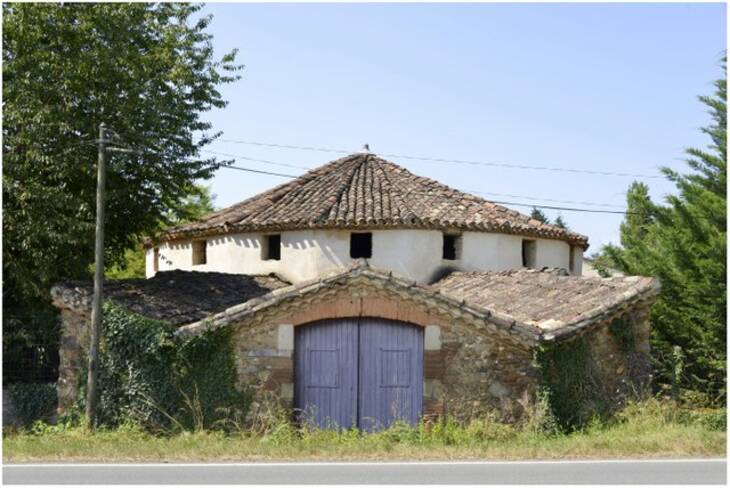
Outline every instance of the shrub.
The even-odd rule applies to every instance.
[[[13,405],[19,423],[24,427],[28,427],[38,420],[46,420],[52,415],[57,403],[57,393],[55,383],[16,383],[7,386],[7,390]]]
[[[99,397],[96,422],[102,426],[116,427],[125,422],[138,424],[149,430],[197,430],[220,427],[222,417],[247,407],[247,397],[234,388],[235,376],[230,330],[222,329],[186,339],[175,339],[172,325],[135,314],[108,302],[104,306],[104,334],[100,352],[98,379]],[[82,383],[79,408],[83,408],[86,387]]]
[[[552,415],[544,416],[547,423],[555,422],[562,429],[568,431],[584,426],[595,413],[603,414],[607,407],[600,401],[602,397],[602,389],[591,368],[588,344],[583,336],[572,341],[541,346],[537,351],[535,361],[540,377],[542,391],[539,401],[544,402]]]
[[[619,344],[622,351],[627,352],[634,351],[636,340],[633,329],[630,323],[624,318],[617,318],[610,323],[608,327],[609,332]]]
[[[727,412],[724,408],[712,412],[702,416],[700,422],[703,426],[709,430],[716,431],[727,431]]]

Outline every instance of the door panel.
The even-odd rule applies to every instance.
[[[321,321],[295,328],[295,406],[300,420],[325,428],[349,428],[357,424],[357,381],[358,323],[357,319],[338,319]]]
[[[372,318],[360,318],[359,373],[359,428],[370,431],[390,426],[397,418],[411,424],[416,424],[419,420],[422,409],[423,383],[423,328],[411,324]]]

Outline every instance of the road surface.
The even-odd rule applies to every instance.
[[[727,477],[726,459],[685,459],[679,460],[538,461],[502,462],[445,462],[377,463],[369,462],[293,463],[139,464],[25,464],[3,465],[3,484],[300,484],[608,484],[621,483],[644,484],[725,484]]]

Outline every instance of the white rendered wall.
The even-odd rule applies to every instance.
[[[250,274],[263,274],[274,273],[294,283],[316,278],[348,266],[353,261],[349,255],[350,230],[306,230],[281,233],[281,260],[262,260],[262,234],[256,233],[211,237],[207,239],[206,264],[192,266],[192,248],[190,240],[159,244],[159,271],[175,269]],[[442,260],[442,232],[433,230],[373,230],[372,257],[369,261],[374,268],[391,270],[396,274],[426,283],[446,268],[471,271],[515,269],[522,266],[522,236],[474,232],[463,232],[458,260]],[[537,238],[536,267],[550,266],[568,269],[570,248],[566,242]],[[147,251],[146,262],[147,277],[154,276],[154,251],[150,247]],[[582,261],[582,250],[576,247],[575,260]]]
[[[570,245],[563,241],[542,239],[537,241],[536,252],[536,268],[549,267],[553,267],[569,269],[570,257]]]

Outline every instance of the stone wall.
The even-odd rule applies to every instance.
[[[513,399],[529,395],[534,391],[536,376],[532,363],[532,350],[508,333],[486,324],[473,323],[457,309],[450,314],[394,292],[363,283],[359,285],[330,290],[305,303],[291,303],[268,310],[236,325],[233,337],[239,388],[251,388],[254,393],[254,402],[260,402],[274,394],[288,407],[293,406],[294,376],[294,328],[325,318],[368,316],[409,322],[425,327],[424,414],[433,415],[447,411],[455,415],[476,409],[502,409],[515,407]]]
[[[90,316],[83,310],[77,310],[66,308],[60,309],[62,320],[61,342],[59,352],[59,377],[57,382],[58,402],[58,414],[62,414],[75,405],[79,395],[79,385],[82,380],[81,375],[88,360],[88,352],[90,321]]]
[[[590,331],[585,335],[589,346],[592,371],[600,382],[606,394],[616,401],[616,405],[620,405],[627,395],[643,395],[651,382],[651,366],[649,337],[650,333],[649,312],[649,304],[644,304],[635,308],[612,317]],[[629,343],[623,341],[611,330],[614,323],[618,329],[625,327],[628,333],[632,338]]]
[[[234,328],[233,336],[238,388],[254,392],[254,402],[275,398],[286,406],[292,407],[294,387],[294,329],[316,320],[344,317],[376,317],[413,323],[424,327],[424,413],[429,416],[445,413],[459,417],[490,409],[498,409],[510,417],[519,414],[525,399],[530,399],[537,386],[538,375],[533,362],[534,347],[516,327],[497,322],[498,316],[476,317],[461,306],[446,303],[437,296],[425,298],[414,289],[404,289],[361,278],[334,282],[314,293],[286,293],[287,298],[271,307],[264,303],[256,305],[250,314],[228,325]],[[650,378],[649,355],[649,308],[652,298],[624,308],[564,339],[568,342],[582,336],[586,339],[590,350],[591,368],[604,386],[605,396],[619,403],[624,396],[648,384]],[[63,321],[58,384],[59,414],[70,407],[78,400],[80,376],[87,358],[89,307],[83,299],[77,303],[69,298],[56,297],[55,303],[60,309]],[[610,324],[617,319],[623,320],[633,334],[632,348],[628,351],[610,330]]]

